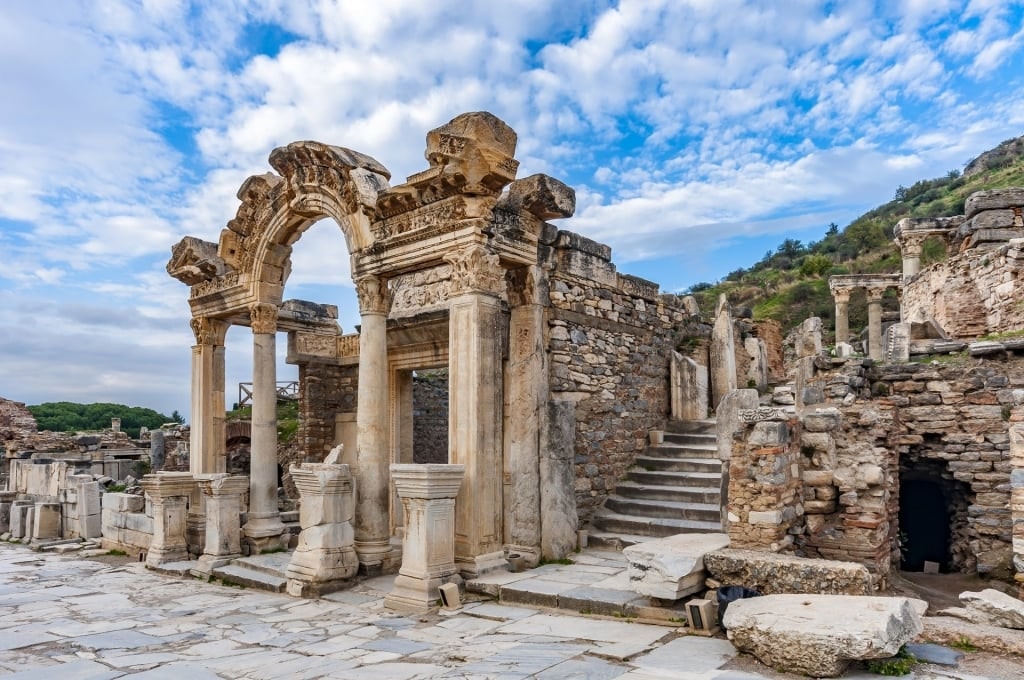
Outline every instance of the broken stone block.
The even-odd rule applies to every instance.
[[[708,553],[704,557],[705,569],[710,576],[721,583],[743,585],[765,594],[800,593],[858,595],[868,595],[874,592],[872,577],[864,565],[851,562],[804,558],[755,550],[748,550],[728,548]]]
[[[818,677],[837,677],[844,671],[851,661],[883,658],[895,655],[904,644],[914,639],[923,629],[920,615],[910,598],[830,595],[789,595],[783,594],[738,600],[730,604],[724,616],[724,622],[730,641],[741,651],[753,654],[762,663],[779,671],[792,672]]]
[[[730,541],[726,534],[711,533],[707,534],[679,534],[630,546],[622,551],[629,563],[628,576],[632,587],[640,594],[666,600],[675,600],[702,590],[705,579],[703,557],[708,552],[727,547]]]
[[[1024,602],[994,589],[986,589],[979,592],[964,592],[959,595],[959,599],[969,611],[971,620],[1000,627],[1016,629],[1024,629]]]

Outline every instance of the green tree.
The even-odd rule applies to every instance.
[[[102,430],[110,427],[112,418],[119,418],[121,422],[121,429],[133,437],[137,437],[142,426],[155,429],[172,420],[171,416],[161,414],[151,409],[111,403],[101,403],[83,404],[68,402],[50,402],[27,407],[36,419],[39,429],[46,431],[69,432]]]

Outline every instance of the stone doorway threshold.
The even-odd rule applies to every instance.
[[[993,587],[993,583],[976,575],[956,573],[940,574],[929,574],[921,572],[912,572],[900,571],[890,579],[892,594],[914,597],[924,600],[929,604],[928,614],[934,614],[938,611],[952,607],[960,607],[959,594],[965,591],[977,591]]]

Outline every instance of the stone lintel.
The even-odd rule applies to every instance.
[[[856,289],[860,288],[871,289],[883,289],[891,288],[902,289],[903,279],[902,274],[854,274],[852,275],[834,275],[829,277],[829,286],[831,291]]]
[[[964,215],[950,217],[904,218],[898,221],[894,229],[894,237],[898,242],[903,236],[916,235],[926,236],[937,235],[945,236],[954,232],[965,220]]]

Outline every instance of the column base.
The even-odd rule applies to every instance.
[[[360,575],[371,577],[395,572],[401,567],[402,557],[402,550],[400,544],[394,544],[389,541],[385,542],[361,543],[356,541],[355,548],[359,561],[359,566],[358,570]]]
[[[232,561],[242,557],[241,553],[236,554],[219,556],[204,554],[198,558],[197,565],[190,570],[190,574],[195,577],[208,581],[210,580],[213,570],[226,565]]]
[[[248,515],[248,520],[245,525],[241,527],[244,536],[248,539],[258,539],[272,537],[281,535],[285,530],[285,525],[280,521],[280,512],[264,513],[250,513]]]
[[[461,575],[467,580],[475,578],[489,572],[506,568],[507,564],[504,551],[495,551],[497,552],[488,553],[470,558],[460,557],[456,556],[456,564]]]
[[[522,557],[525,568],[531,569],[536,567],[539,563],[541,559],[541,551],[540,546],[528,546],[512,544],[507,544],[503,551],[503,555],[507,562],[508,555],[518,554]]]
[[[187,549],[185,546],[170,548],[150,548],[147,553],[145,562],[147,566],[155,567],[165,563],[174,562],[187,561],[189,557]]]
[[[436,578],[420,578],[401,574],[397,576],[392,590],[384,597],[384,606],[398,612],[414,614],[424,614],[437,609],[440,605],[440,598],[439,587],[447,583],[455,583],[461,587],[463,580],[457,572],[444,577]]]

